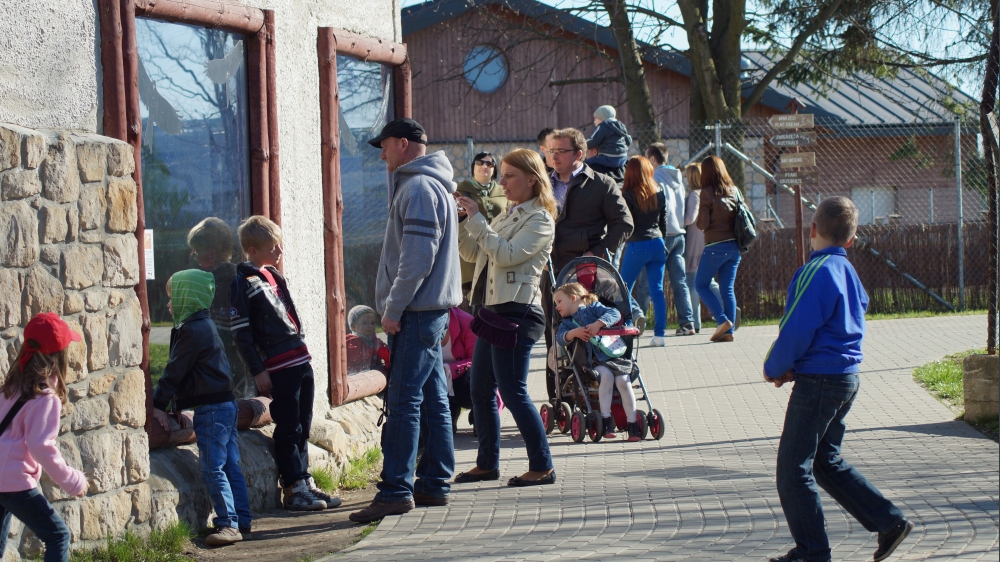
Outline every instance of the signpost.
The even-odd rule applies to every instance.
[[[814,128],[814,118],[813,114],[799,114],[784,114],[774,115],[769,118],[769,122],[770,126],[776,129],[795,129],[806,128],[810,129]]]
[[[780,158],[779,167],[784,169],[789,168],[816,167],[815,152],[800,152],[798,153],[788,153],[782,154]]]
[[[804,132],[783,133],[772,135],[769,142],[776,147],[790,147],[811,146],[816,144],[817,136],[815,132],[810,131]]]
[[[807,171],[785,171],[779,172],[774,175],[775,179],[783,184],[788,186],[807,185],[813,185],[818,183],[819,178],[819,174],[818,170],[809,170]]]

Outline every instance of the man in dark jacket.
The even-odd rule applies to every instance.
[[[557,276],[563,267],[572,260],[583,255],[592,255],[605,258],[606,254],[615,252],[633,231],[632,217],[617,185],[612,179],[593,170],[583,162],[587,141],[579,130],[569,128],[556,130],[551,134],[547,150],[553,167],[551,182],[559,211],[551,255],[554,266],[553,275]],[[552,343],[552,289],[547,274],[542,281],[542,302],[546,315],[546,348],[550,350]],[[547,369],[547,383],[550,399],[555,397],[554,372]]]

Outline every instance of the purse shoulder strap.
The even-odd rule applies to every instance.
[[[8,428],[16,416],[26,403],[22,395],[14,404],[4,418],[0,423],[0,435],[2,435]]]

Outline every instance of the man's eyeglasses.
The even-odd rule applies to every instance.
[[[495,166],[495,163],[492,161],[487,161],[479,160],[475,162],[478,165],[486,167],[491,168]]]
[[[556,149],[550,148],[547,149],[548,153],[556,155],[562,155],[577,152],[573,149]]]

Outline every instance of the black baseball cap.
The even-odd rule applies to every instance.
[[[381,142],[387,138],[402,138],[422,144],[427,144],[427,139],[426,134],[422,126],[411,118],[401,118],[390,122],[384,126],[378,136],[368,141],[370,145],[376,148],[381,148]]]

